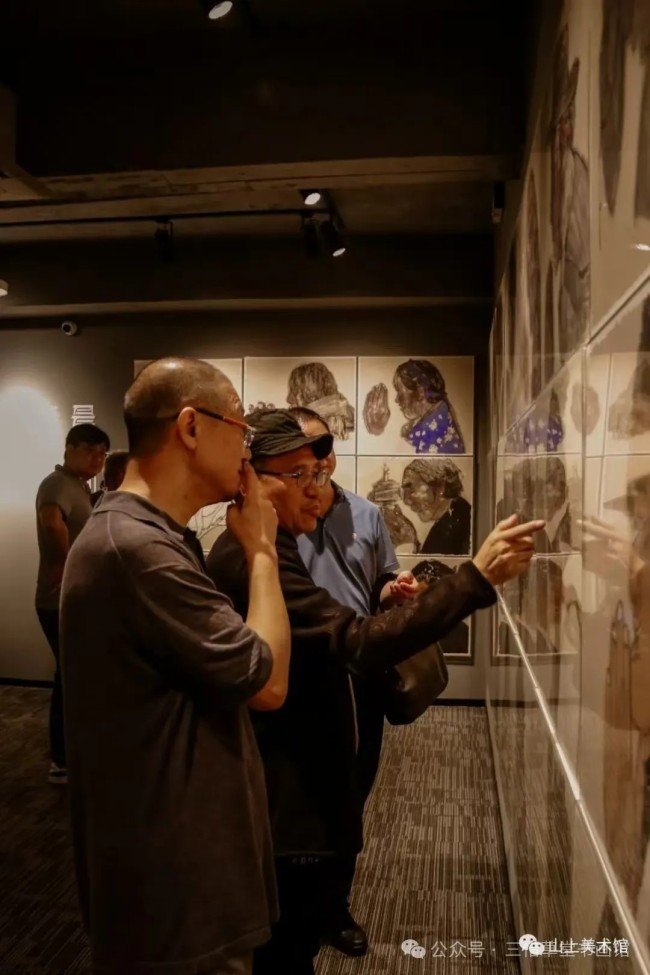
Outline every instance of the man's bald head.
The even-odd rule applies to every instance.
[[[206,362],[197,359],[180,357],[169,357],[153,361],[143,368],[127,391],[124,402],[124,418],[128,435],[129,455],[136,458],[150,456],[162,448],[169,431],[169,423],[187,406],[199,406],[219,412],[231,414],[240,407],[239,399],[231,382],[223,373]]]

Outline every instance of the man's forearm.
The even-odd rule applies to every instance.
[[[249,599],[246,623],[254,631],[269,645],[273,656],[273,663],[271,675],[265,687],[248,702],[251,707],[263,710],[279,707],[287,696],[291,641],[290,627],[284,598],[279,581],[277,555],[259,552],[248,560],[249,586]]]
[[[49,526],[43,529],[43,541],[45,549],[48,555],[48,560],[52,566],[60,566],[62,572],[70,547],[70,541],[67,528],[64,525],[60,527],[54,526]]]
[[[343,648],[348,666],[356,672],[362,674],[376,673],[401,662],[446,635],[463,619],[476,609],[486,607],[496,601],[495,590],[470,561],[462,565],[457,572],[444,577],[423,591],[419,597],[376,617],[339,619],[343,629],[339,637],[339,646]]]

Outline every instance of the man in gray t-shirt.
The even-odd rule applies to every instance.
[[[280,709],[287,695],[291,640],[275,545],[277,514],[262,494],[248,461],[252,431],[243,419],[242,403],[228,378],[206,362],[187,358],[167,358],[150,363],[137,376],[123,401],[130,459],[120,490],[106,492],[69,554],[61,592],[61,658],[68,746],[70,807],[77,880],[84,921],[92,946],[94,975],[251,975],[253,950],[268,940],[277,912],[273,856],[263,770],[248,711]],[[250,597],[245,621],[206,575],[200,543],[186,524],[204,506],[231,500],[226,521],[245,552]]]
[[[36,515],[39,562],[35,601],[36,610],[41,626],[55,658],[54,684],[50,708],[50,734],[51,762],[49,781],[53,784],[65,784],[67,779],[63,721],[61,683],[59,667],[59,598],[64,567],[69,549],[86,523],[92,511],[90,493],[87,482],[101,471],[110,442],[107,434],[92,424],[78,424],[69,430],[65,444],[64,462],[41,482],[36,497]]]

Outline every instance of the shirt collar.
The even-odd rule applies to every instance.
[[[334,490],[334,500],[332,505],[324,517],[319,517],[318,521],[319,525],[323,524],[340,504],[348,501],[344,491],[337,483],[332,480],[331,483]]]
[[[119,511],[139,521],[155,525],[174,535],[179,535],[192,544],[197,540],[196,533],[187,527],[179,524],[165,512],[158,508],[142,496],[126,491],[105,492],[95,509],[95,514],[107,511]]]
[[[66,471],[65,467],[61,464],[54,464],[54,470],[59,474],[63,474],[64,477],[69,477],[73,481],[82,486],[86,494],[90,494],[90,488],[87,481],[82,477],[79,477],[75,474],[71,474],[70,471]]]

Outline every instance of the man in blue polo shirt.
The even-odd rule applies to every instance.
[[[389,534],[377,506],[351,491],[343,489],[330,479],[320,490],[321,514],[314,532],[298,536],[298,550],[314,582],[326,590],[340,602],[365,617],[416,594],[419,586],[409,571],[398,574],[399,566]],[[356,769],[358,786],[364,805],[368,798],[375,780],[379,764],[384,722],[383,708],[371,683],[351,676],[356,710],[358,738]],[[350,914],[349,899],[356,866],[356,856],[340,859],[337,872],[340,896],[332,906],[332,916],[323,919],[323,940],[349,955],[364,955],[368,945],[365,933]],[[327,423],[311,409],[296,407],[288,411],[297,419],[307,437],[330,433]],[[332,476],[336,468],[336,458],[334,451],[320,463]]]

